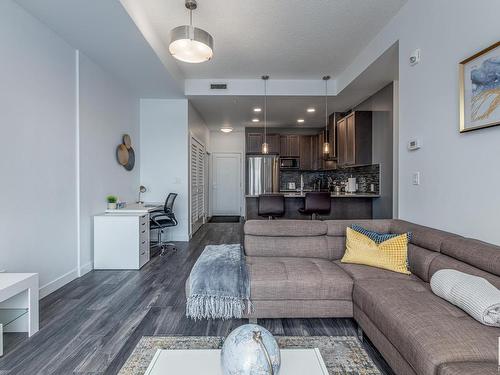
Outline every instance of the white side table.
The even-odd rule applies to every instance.
[[[3,355],[3,332],[27,332],[30,337],[39,330],[39,297],[38,274],[34,273],[0,273],[0,356]]]

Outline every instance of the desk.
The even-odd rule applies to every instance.
[[[0,273],[0,356],[3,355],[3,332],[27,332],[30,337],[39,330],[39,297],[38,274],[34,273]]]
[[[102,214],[94,216],[94,269],[139,269],[150,260],[150,241],[149,212],[157,209],[162,208],[162,204],[151,203],[143,205],[135,204],[127,205],[125,208],[109,210]]]

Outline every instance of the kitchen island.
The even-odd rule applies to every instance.
[[[372,210],[372,204],[373,200],[379,198],[380,194],[368,193],[363,193],[331,193],[331,210],[329,215],[321,215],[321,219],[346,219],[372,219],[373,215]],[[301,214],[298,210],[304,206],[304,201],[305,193],[285,191],[281,193],[285,198],[285,214],[281,219],[310,219],[310,215]],[[258,196],[246,195],[246,219],[267,219],[258,215]]]

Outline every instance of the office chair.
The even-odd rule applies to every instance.
[[[150,230],[158,230],[158,240],[156,244],[160,249],[160,255],[163,256],[168,248],[171,247],[173,251],[176,251],[177,249],[173,243],[164,243],[162,239],[162,234],[164,233],[164,229],[171,227],[177,226],[178,222],[173,211],[174,202],[178,194],[176,193],[170,193],[167,198],[165,202],[163,210],[158,210],[150,212]]]

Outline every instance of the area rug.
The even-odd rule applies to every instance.
[[[241,217],[239,216],[212,216],[209,221],[209,223],[238,223],[241,221]]]
[[[377,375],[381,374],[362,346],[361,342],[353,336],[276,336],[280,348],[319,348],[330,375],[344,374],[351,375]],[[141,339],[121,370],[118,375],[135,375],[144,374],[157,349],[221,349],[224,338],[218,337],[183,336],[174,337],[146,336]]]

